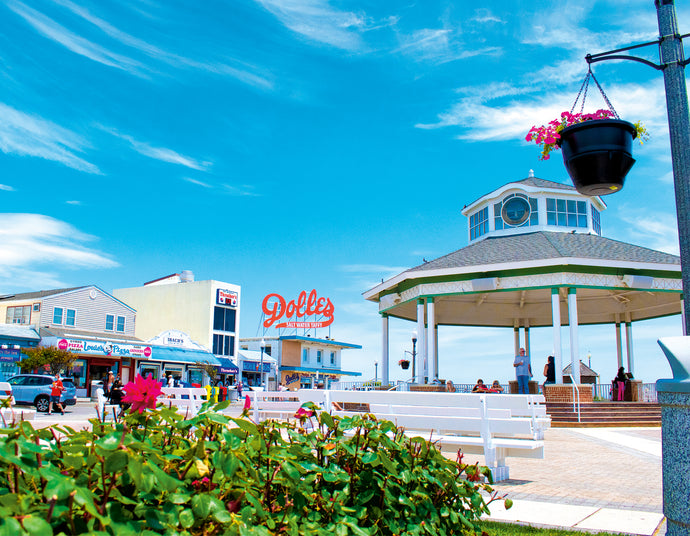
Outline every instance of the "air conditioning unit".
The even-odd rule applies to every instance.
[[[654,282],[654,278],[649,276],[645,276],[625,274],[622,279],[623,284],[630,288],[641,289],[648,289],[652,288]]]
[[[498,283],[498,278],[494,277],[490,278],[486,278],[476,279],[471,281],[472,289],[475,292],[484,292],[496,290]]]

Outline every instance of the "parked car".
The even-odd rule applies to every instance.
[[[50,375],[30,374],[18,374],[8,379],[8,382],[11,386],[14,399],[16,404],[29,404],[34,405],[39,412],[48,412],[51,390],[51,385],[54,380],[54,376]],[[60,400],[63,405],[76,405],[76,389],[72,380],[67,378],[62,378],[62,382],[65,389],[62,394]]]

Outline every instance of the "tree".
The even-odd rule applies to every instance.
[[[217,376],[218,372],[218,367],[210,363],[206,363],[196,362],[195,365],[202,369],[206,373],[210,380],[211,385],[215,384],[215,380]]]
[[[52,375],[70,369],[73,365],[78,356],[70,351],[60,349],[54,346],[49,347],[40,347],[25,349],[23,351],[28,357],[19,362],[18,365],[23,373],[31,372],[33,370],[48,365]]]

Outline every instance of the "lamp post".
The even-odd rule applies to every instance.
[[[415,380],[416,362],[416,350],[417,336],[417,332],[413,330],[412,335],[412,346],[413,344],[412,353],[412,378],[413,382]]]
[[[376,360],[374,364],[375,366],[375,383],[379,382],[378,381],[378,363]]]
[[[660,38],[654,41],[592,55],[588,54],[586,60],[588,64],[608,60],[632,60],[662,71],[664,79],[669,127],[674,183],[680,252],[683,295],[683,308],[682,312],[683,334],[687,334],[690,323],[690,216],[688,212],[690,208],[690,120],[684,67],[690,62],[684,58],[682,39],[690,34],[680,35],[678,31],[674,0],[655,0]],[[653,45],[659,46],[660,60],[659,65],[642,58],[628,55],[618,55],[619,52]]]
[[[265,341],[262,337],[260,344],[261,353],[260,356],[260,384],[263,389],[264,387],[263,363],[263,357],[265,349]]]

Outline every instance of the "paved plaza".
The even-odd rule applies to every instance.
[[[494,486],[501,494],[505,494],[514,501],[514,506],[506,512],[499,503],[492,504],[490,520],[527,523],[537,526],[579,529],[593,532],[603,531],[662,536],[665,532],[662,510],[661,428],[552,428],[545,432],[545,459],[507,458],[511,478]],[[33,425],[39,427],[60,424],[76,428],[88,426],[88,419],[96,416],[94,402],[81,402],[68,408],[65,416],[38,414]],[[484,462],[481,456],[466,455],[465,462]],[[231,415],[239,415],[242,405],[237,403],[230,408]]]

